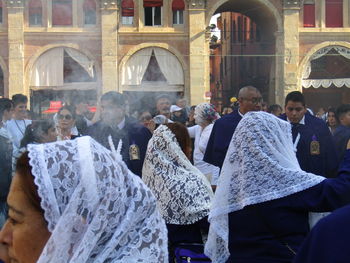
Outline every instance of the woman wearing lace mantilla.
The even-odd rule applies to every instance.
[[[28,145],[28,152],[21,156],[17,164],[16,174],[13,179],[8,200],[9,208],[9,218],[0,234],[0,242],[7,245],[11,262],[25,263],[92,262],[150,262],[155,263],[168,261],[166,226],[156,207],[156,201],[151,192],[138,177],[132,174],[121,160],[121,156],[106,149],[89,137],[82,137],[75,140],[62,141],[48,144]]]
[[[208,239],[205,249],[206,254],[215,262],[258,263],[281,263],[291,262],[306,235],[309,231],[308,212],[323,212],[330,211],[350,203],[350,150],[347,150],[345,159],[339,171],[338,177],[329,179],[302,171],[298,163],[294,150],[290,124],[264,112],[250,112],[245,115],[237,127],[230,144],[221,173],[209,217],[210,227]]]
[[[190,163],[188,156],[190,156],[190,139],[186,127],[178,122],[159,126],[154,132],[153,136],[149,142],[143,167],[142,174],[142,178],[155,195],[157,200],[160,211],[167,224],[168,230],[169,243],[188,242],[202,242],[199,224],[207,222],[206,218],[208,214],[213,194],[210,183],[200,171]]]

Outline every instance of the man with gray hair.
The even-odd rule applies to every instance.
[[[242,118],[244,114],[250,111],[261,111],[262,97],[260,91],[256,88],[252,86],[246,86],[241,88],[239,92],[238,97],[239,108],[231,113],[224,116],[215,122],[211,133],[203,160],[206,162],[221,168],[225,159],[226,153],[234,132],[239,122]]]

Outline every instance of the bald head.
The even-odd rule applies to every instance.
[[[242,88],[241,88],[238,95],[238,100],[240,107],[239,111],[243,114],[244,114],[250,111],[259,111],[261,110],[262,98],[260,91],[256,88],[252,86],[246,86]]]
[[[250,92],[252,92],[259,93],[260,95],[260,91],[256,88],[253,86],[245,86],[240,89],[238,94],[238,98],[244,98],[248,96]]]

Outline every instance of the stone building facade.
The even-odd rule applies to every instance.
[[[0,59],[2,95],[7,97],[17,93],[23,93],[31,96],[34,100],[42,95],[50,100],[63,91],[89,91],[98,95],[111,90],[129,93],[141,94],[148,93],[154,95],[161,92],[183,94],[193,105],[208,99],[204,96],[210,91],[210,74],[209,49],[210,33],[208,26],[213,15],[225,11],[243,12],[254,20],[257,25],[262,27],[261,36],[269,35],[274,43],[274,54],[271,64],[267,97],[270,103],[275,102],[282,104],[285,94],[293,90],[302,90],[303,75],[318,51],[325,47],[334,46],[350,48],[349,7],[349,0],[332,0],[342,2],[342,27],[326,27],[328,0],[308,1],[292,0],[128,0],[1,0],[0,11]],[[315,24],[307,27],[304,26],[304,4],[314,5]]]

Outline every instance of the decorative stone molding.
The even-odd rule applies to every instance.
[[[188,5],[188,9],[191,10],[191,9],[193,10],[197,10],[206,9],[207,5],[207,1],[205,0],[186,0]]]
[[[6,0],[6,7],[9,8],[23,8],[25,4],[25,0]]]
[[[114,10],[118,10],[118,0],[100,0],[100,8],[103,9]]]
[[[297,8],[297,9],[301,7],[301,0],[283,0],[283,7],[286,8],[293,8],[291,9]]]

